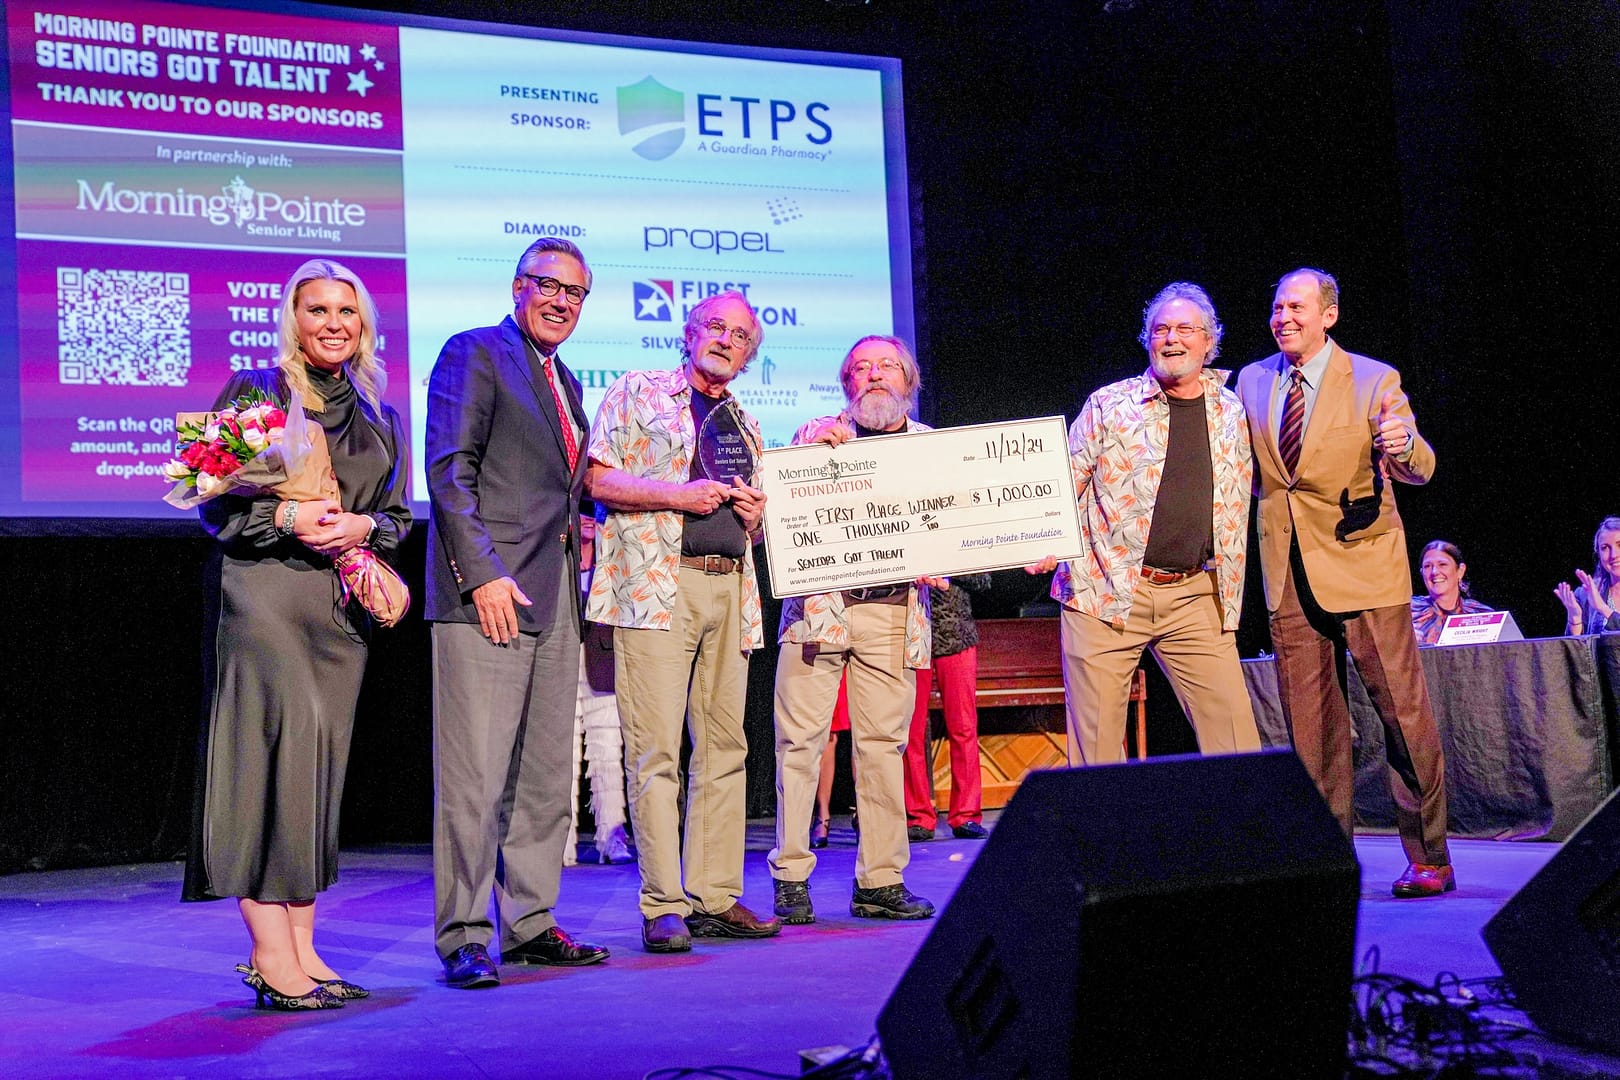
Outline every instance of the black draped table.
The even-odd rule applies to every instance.
[[[1617,718],[1615,688],[1620,679],[1620,633],[1590,637],[1556,638],[1482,645],[1424,648],[1421,654],[1445,754],[1451,836],[1467,838],[1564,840],[1608,796],[1614,785],[1611,726]],[[1354,723],[1355,809],[1358,828],[1394,830],[1394,805],[1387,788],[1383,729],[1352,666],[1350,674],[1350,704]],[[1264,745],[1287,746],[1290,742],[1279,704],[1274,660],[1266,658],[1242,662]]]

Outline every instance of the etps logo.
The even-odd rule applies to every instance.
[[[618,127],[621,135],[634,137],[631,149],[638,155],[650,161],[663,160],[675,152],[684,142],[684,95],[679,91],[670,89],[649,76],[634,84],[617,88]]]
[[[828,104],[739,94],[694,93],[697,144],[700,151],[825,160],[834,134]],[[649,75],[638,82],[616,88],[619,133],[631,140],[632,151],[648,161],[660,161],[672,155],[684,144],[686,135],[685,92],[665,86]]]

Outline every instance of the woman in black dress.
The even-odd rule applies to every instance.
[[[204,656],[209,708],[203,723],[200,770],[183,899],[236,898],[251,939],[250,960],[239,968],[262,1008],[327,1009],[368,993],[329,968],[314,945],[315,896],[336,881],[339,812],[354,716],[373,624],[357,600],[346,602],[331,559],[359,545],[391,558],[410,526],[408,434],[395,410],[381,403],[385,371],[376,356],[376,312],[370,296],[355,274],[333,261],[315,259],[298,268],[284,290],[280,313],[281,356],[278,370],[237,373],[218,396],[216,410],[257,388],[290,409],[301,399],[306,417],[324,430],[342,501],[287,501],[276,495],[223,495],[201,505],[202,522],[218,542],[211,565]]]

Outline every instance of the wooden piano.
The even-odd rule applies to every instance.
[[[976,700],[979,714],[980,758],[984,808],[1003,807],[1029,770],[1067,766],[1063,681],[1058,619],[1053,616],[979,620],[978,670]],[[931,759],[936,807],[947,809],[951,790],[948,748],[945,738],[937,683],[930,695],[931,725]],[[1145,757],[1145,678],[1139,669],[1133,682],[1131,724],[1136,757]]]

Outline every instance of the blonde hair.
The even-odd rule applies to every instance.
[[[385,365],[377,356],[377,313],[373,299],[357,275],[341,264],[327,259],[312,259],[303,264],[292,274],[283,290],[279,314],[281,349],[279,365],[289,388],[306,409],[323,410],[326,402],[309,380],[306,363],[298,338],[296,315],[297,295],[304,285],[316,280],[332,280],[350,285],[354,289],[361,320],[361,332],[356,351],[345,364],[348,375],[358,394],[377,414],[381,414],[381,399],[387,383]]]

